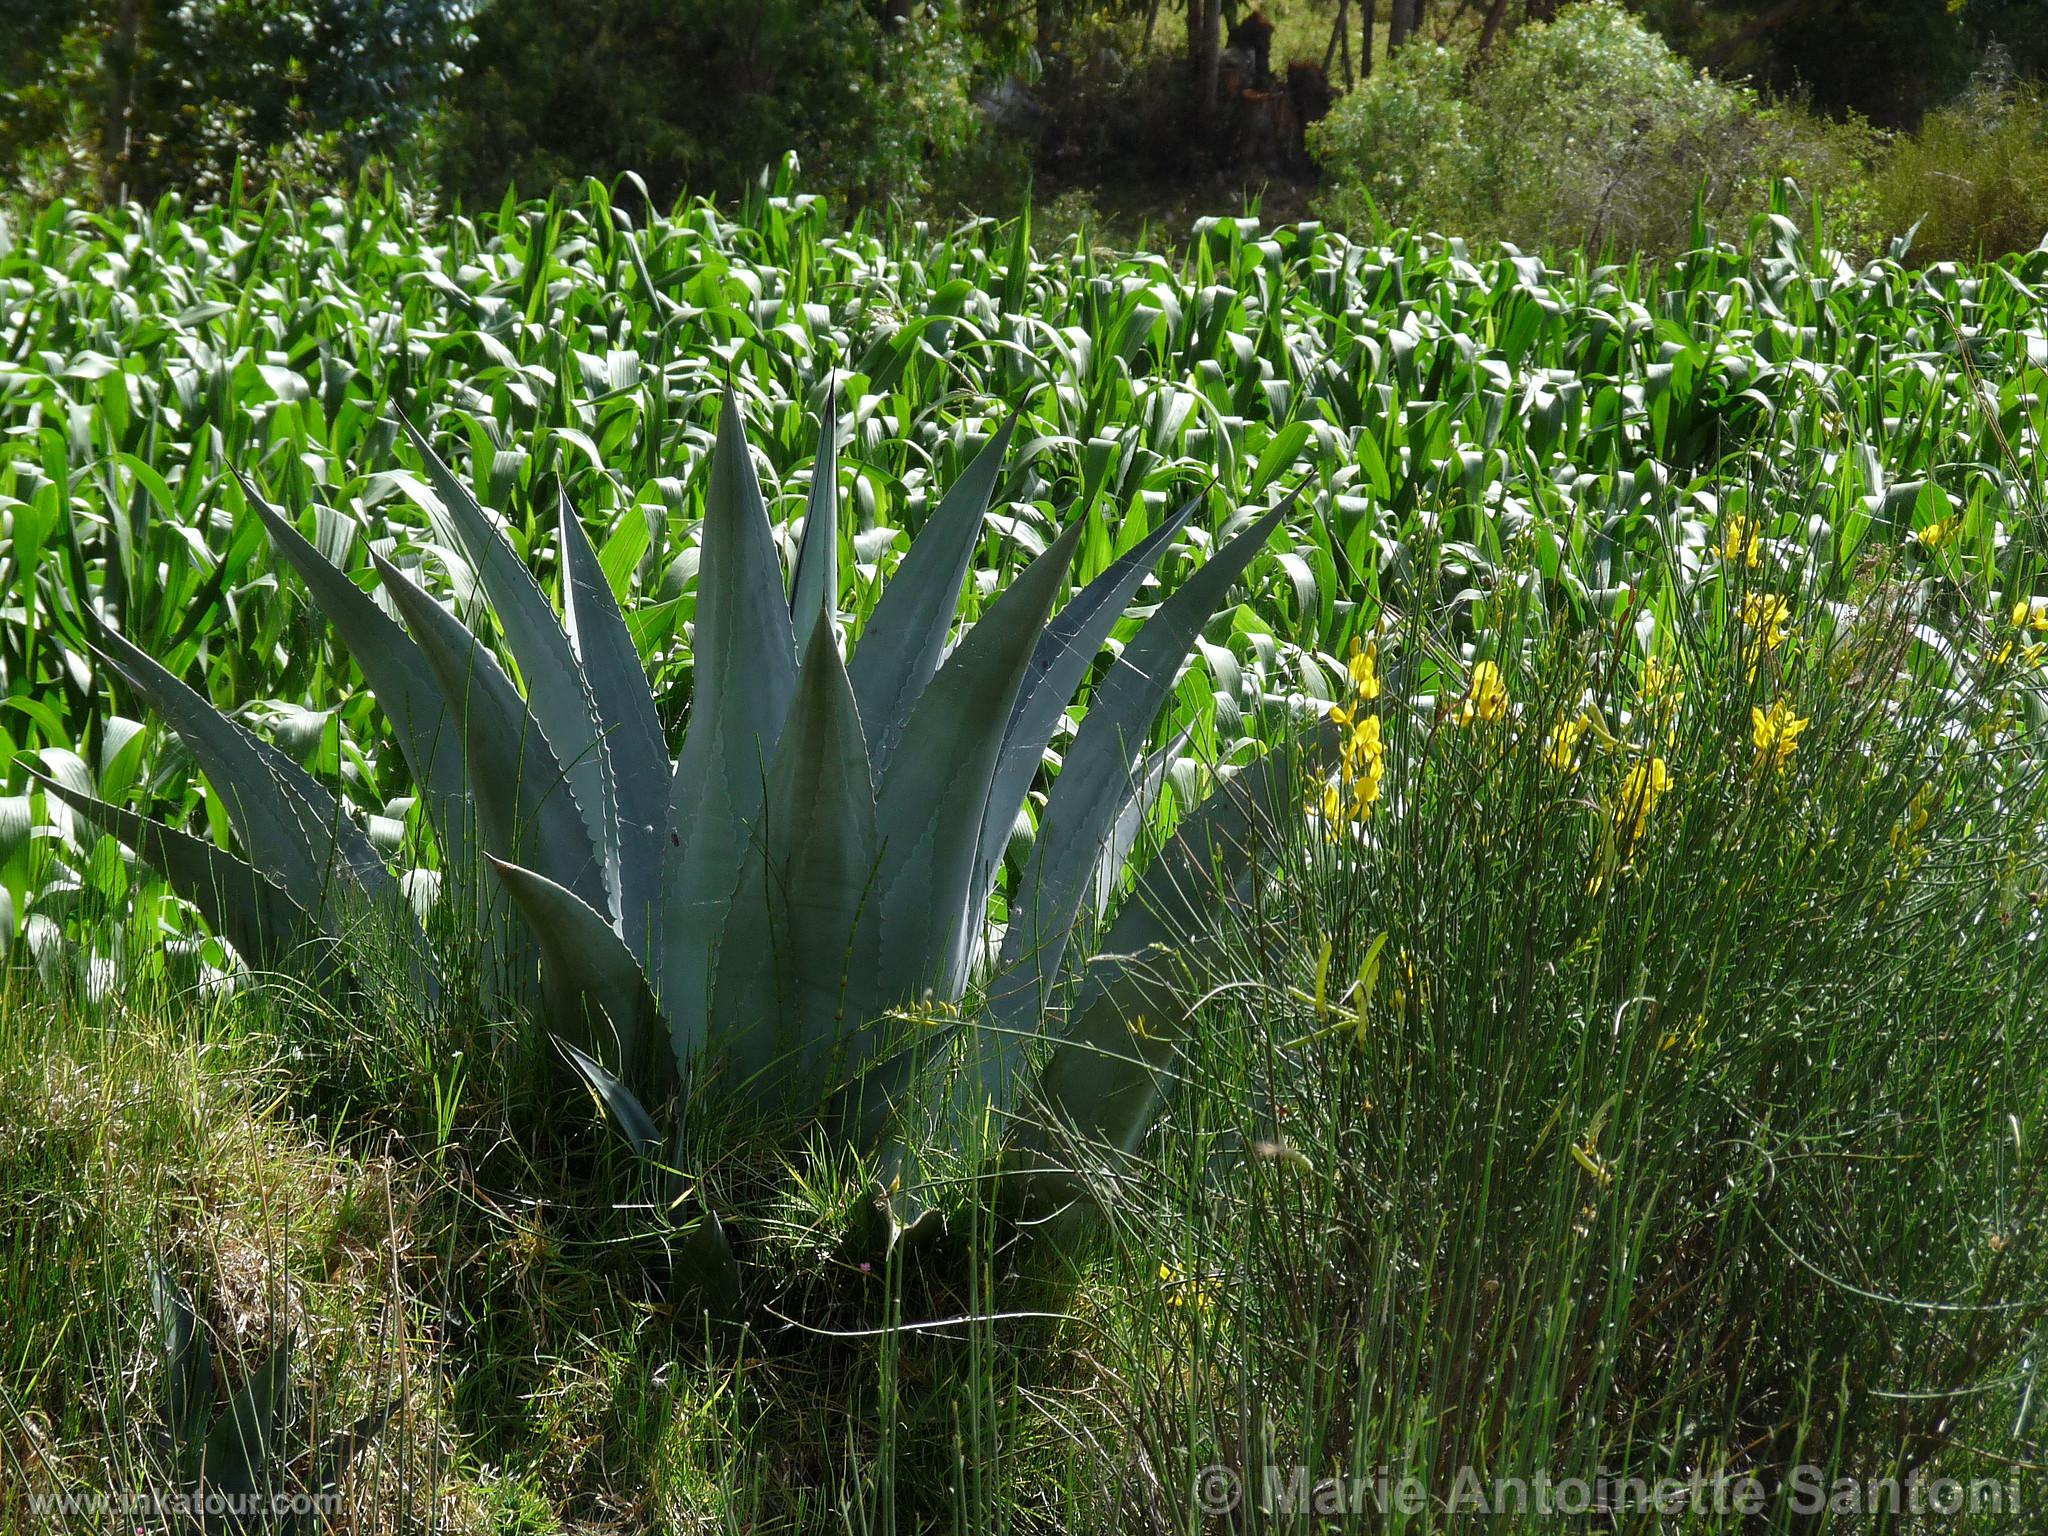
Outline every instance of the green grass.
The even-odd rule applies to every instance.
[[[0,260],[0,878],[9,955],[0,1023],[0,1529],[40,1530],[29,1496],[150,1485],[160,1393],[149,1275],[161,1262],[189,1288],[232,1381],[289,1325],[321,1424],[394,1401],[399,1416],[356,1466],[349,1530],[1199,1530],[1198,1472],[1406,1477],[1625,1476],[1944,1473],[2013,1485],[2021,1508],[1953,1524],[1840,1518],[1829,1530],[2034,1530],[2048,1493],[2036,1395],[2044,1289],[2041,680],[2030,601],[2041,571],[2042,255],[1968,269],[1849,268],[1774,219],[1666,268],[1544,268],[1396,235],[1368,247],[1310,228],[1198,231],[1185,260],[1028,253],[1011,228],[833,230],[800,203],[626,221],[599,196],[448,222],[369,192],[316,207],[39,215]],[[113,799],[225,837],[219,801],[91,658],[80,609],[95,604],[169,667],[266,727],[398,849],[414,810],[389,733],[226,473],[248,468],[338,551],[346,517],[460,599],[467,576],[433,548],[385,411],[401,403],[435,435],[551,587],[558,487],[597,537],[671,727],[688,712],[697,523],[718,386],[734,378],[775,516],[801,513],[817,403],[835,373],[850,411],[844,604],[858,626],[901,543],[1013,403],[1026,412],[966,607],[970,618],[1054,527],[1086,515],[1083,580],[1187,493],[1207,500],[1162,578],[1175,583],[1250,512],[1299,497],[1189,665],[1156,742],[1190,733],[1152,840],[1219,766],[1240,764],[1347,691],[1351,642],[1375,645],[1385,776],[1369,819],[1333,834],[1306,815],[1185,965],[1207,994],[1167,1120],[1132,1158],[1075,1157],[1108,1218],[1099,1230],[1015,1222],[967,1146],[936,1148],[945,1231],[884,1257],[854,1159],[793,1156],[712,1105],[691,1122],[694,1166],[729,1192],[752,1275],[744,1330],[710,1325],[675,1281],[660,1226],[535,1022],[378,993],[350,1012],[245,973],[140,864],[27,792],[29,756]],[[1806,720],[1782,771],[1758,758],[1752,708]],[[1763,1514],[1620,1529],[1812,1530],[1783,1502]],[[1670,790],[1631,806],[1631,774],[1656,759]],[[1461,1529],[1442,1512],[1351,1529]],[[1266,1512],[1240,1529],[1310,1530],[1306,1516]]]

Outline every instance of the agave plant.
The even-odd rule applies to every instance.
[[[152,1297],[160,1337],[163,1369],[158,1453],[175,1489],[170,1529],[202,1535],[309,1532],[326,1528],[320,1501],[335,1494],[355,1457],[381,1433],[399,1405],[393,1399],[369,1411],[348,1428],[315,1440],[303,1407],[304,1392],[292,1381],[292,1342],[289,1334],[252,1369],[221,1415],[213,1414],[217,1374],[212,1351],[188,1296],[169,1271],[158,1265],[153,1272]]]
[[[981,451],[922,528],[845,659],[840,634],[835,426],[827,407],[794,569],[786,581],[735,404],[727,393],[710,471],[696,603],[693,700],[678,756],[671,760],[645,671],[581,522],[563,501],[559,522],[560,616],[497,524],[408,422],[434,496],[423,499],[437,536],[475,569],[524,690],[488,641],[378,553],[370,558],[402,626],[244,479],[248,501],[360,666],[414,775],[440,851],[441,902],[478,919],[485,985],[513,1001],[537,974],[541,1009],[620,1128],[643,1152],[657,1150],[645,1090],[748,1095],[766,1107],[816,1106],[859,1143],[902,1145],[909,1119],[952,1106],[1009,1116],[1039,1099],[1084,1136],[1127,1146],[1150,1119],[1179,1007],[1171,974],[1138,956],[1197,917],[1220,869],[1245,864],[1259,819],[1292,793],[1284,753],[1237,777],[1188,818],[1106,936],[1113,958],[1060,1007],[1076,925],[1102,915],[1168,758],[1144,745],[1196,635],[1281,522],[1283,508],[1252,520],[1148,616],[1098,687],[1049,793],[999,931],[989,922],[990,898],[1056,725],[1146,576],[1195,510],[1184,505],[1054,611],[1086,519],[1076,519],[956,636],[955,614],[1015,422]],[[368,931],[423,998],[447,986],[447,958],[362,830],[312,777],[103,624],[100,655],[184,740],[221,799],[248,860],[44,778],[45,788],[149,859],[256,966],[294,965],[342,985]],[[510,934],[501,891],[525,922],[529,945]],[[986,1004],[964,1023],[958,1007],[973,985]],[[906,1015],[940,1028],[901,1030]]]

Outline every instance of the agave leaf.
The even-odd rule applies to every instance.
[[[256,738],[114,631],[102,625],[98,653],[162,716],[191,752],[216,789],[255,866],[284,886],[304,908],[325,916],[329,883],[327,863],[305,839],[296,813],[256,749]]]
[[[806,508],[805,522],[796,557],[790,603],[793,633],[802,636],[810,635],[818,614],[827,614],[837,631],[838,563],[838,487],[835,390],[829,393],[821,424]]]
[[[319,934],[314,918],[248,863],[206,841],[98,800],[24,763],[25,770],[51,794],[131,848],[166,880],[177,894],[197,907],[211,928],[229,941],[253,970],[280,971]]]
[[[361,1451],[383,1431],[400,1406],[399,1400],[394,1398],[363,1414],[350,1428],[330,1435],[316,1451],[313,1459],[311,1491],[317,1494],[331,1494],[339,1488],[343,1474]],[[310,1510],[298,1528],[319,1529],[317,1514]]]
[[[206,1439],[201,1473],[209,1490],[229,1497],[280,1491],[275,1482],[283,1471],[285,1419],[291,1392],[291,1340],[289,1334],[254,1370]]]
[[[491,854],[540,872],[594,907],[605,901],[602,864],[591,843],[587,827],[550,748],[514,686],[490,651],[444,607],[374,551],[371,561],[405,619],[461,733],[467,780],[486,848]]]
[[[1017,423],[1013,415],[951,488],[915,539],[876,605],[854,649],[848,670],[877,775],[884,773],[922,695],[939,668],[986,512]]]
[[[565,630],[528,568],[486,512],[402,412],[397,419],[422,459],[439,505],[421,499],[438,537],[464,552],[485,588],[525,687],[526,703],[571,787],[591,843],[601,858],[607,910],[617,911],[620,883],[612,769],[598,714]]]
[[[214,1380],[210,1346],[186,1293],[167,1269],[160,1264],[153,1266],[152,1295],[162,1332],[165,1366],[163,1414],[175,1457],[182,1463],[203,1441],[212,1403]]]
[[[1005,1089],[1017,1081],[1020,1055],[1029,1048],[1032,1022],[1047,1003],[1081,907],[1094,888],[1100,857],[1125,806],[1137,792],[1146,737],[1197,634],[1284,517],[1284,505],[1261,518],[1211,559],[1166,600],[1132,640],[1100,687],[1054,784],[1015,900],[989,1001],[989,1028],[978,1032],[970,1078],[1002,1108],[1009,1107]]]
[[[1026,1123],[1017,1143],[1021,1163],[1034,1169],[1025,1182],[1045,1194],[1059,1189],[1066,1180],[1052,1165],[1055,1144],[1068,1138],[1111,1156],[1133,1154],[1175,1082],[1172,1066],[1195,1003],[1175,952],[1213,925],[1222,900],[1248,900],[1258,861],[1301,813],[1304,753],[1290,742],[1237,773],[1181,823],[1113,920],[1097,960],[1087,970],[1059,1042],[1036,1082],[1046,1121]],[[1334,732],[1325,724],[1312,733],[1307,759],[1321,764],[1333,750]]]
[[[1125,866],[1138,842],[1146,821],[1156,804],[1173,764],[1184,756],[1195,732],[1192,722],[1146,760],[1134,778],[1133,793],[1125,802],[1097,859],[1090,884],[1093,920],[1100,922],[1109,912]]]
[[[324,863],[337,862],[353,886],[369,898],[379,914],[403,914],[399,921],[413,916],[410,904],[405,902],[393,875],[362,826],[349,816],[334,795],[282,750],[261,738],[252,739],[257,756],[276,779],[307,843],[318,851]],[[408,936],[415,950],[424,951],[424,936],[417,933]]]
[[[772,761],[758,834],[750,843],[720,944],[712,1030],[736,1074],[766,1090],[811,1097],[834,1072],[834,1049],[846,1039],[846,989],[855,930],[877,868],[875,798],[860,719],[827,612],[816,613],[794,703]]]
[[[1201,504],[1200,497],[1190,499],[1105,570],[1060,610],[1037,646],[1008,725],[984,823],[976,885],[986,899],[1017,814],[1038,771],[1047,744],[1080,683],[1142,581]]]
[[[616,1040],[621,1073],[631,1078],[641,1041],[657,1017],[654,1000],[640,965],[607,919],[570,891],[541,874],[492,857],[490,864],[528,921],[542,952],[543,1002],[555,1026],[586,1023],[591,1012],[608,1025]]]
[[[360,828],[346,816],[331,794],[285,756],[230,719],[124,637],[101,624],[99,653],[171,726],[188,747],[220,795],[254,865],[331,934],[360,913],[362,898],[401,935],[407,922],[418,926],[389,872]],[[423,938],[407,934],[406,953],[416,963],[424,948]]]
[[[564,497],[560,505],[566,623],[570,643],[584,675],[603,734],[614,787],[618,822],[619,918],[628,949],[648,964],[661,894],[662,850],[668,825],[672,766],[646,674],[602,567],[579,520]]]
[[[673,1277],[685,1287],[700,1294],[711,1317],[723,1320],[736,1319],[741,1301],[741,1278],[737,1259],[728,1234],[716,1211],[706,1206],[682,1236],[673,1259]]]
[[[897,756],[881,778],[876,818],[881,850],[874,898],[863,913],[864,944],[858,946],[853,988],[860,1018],[928,992],[950,1002],[964,986],[967,954],[982,913],[970,910],[972,878],[1003,732],[1033,652],[1086,524],[1078,518],[983,614],[919,698]]]
[[[691,716],[674,777],[670,806],[670,846],[666,853],[659,993],[679,1063],[687,1063],[702,1044],[708,1025],[714,943],[736,884],[748,827],[758,811],[765,769],[796,690],[796,651],[780,565],[735,400],[727,390],[702,530],[694,647],[695,682]]]
[[[469,820],[469,800],[459,736],[412,640],[370,596],[305,538],[287,516],[265,498],[245,476],[239,476],[246,499],[268,532],[274,549],[294,569],[360,669],[388,719],[415,782],[423,793],[453,891],[470,890],[476,878]]]
[[[661,1142],[654,1122],[636,1095],[606,1067],[570,1042],[556,1036],[555,1043],[586,1081],[614,1127],[639,1156],[650,1159],[657,1155]]]
[[[316,605],[334,626],[393,726],[396,740],[423,798],[440,847],[449,907],[473,919],[488,957],[487,973],[495,980],[507,970],[507,928],[493,891],[481,884],[476,864],[472,800],[466,783],[460,738],[415,644],[395,621],[244,477],[240,477],[247,501],[263,523],[275,549],[305,581]],[[367,843],[345,833],[342,846],[357,877],[389,900],[381,856]],[[411,947],[421,958],[407,960],[413,974],[426,970],[424,935],[410,934],[420,921],[417,906],[407,903],[414,920],[407,930]],[[275,753],[271,763],[290,786],[313,782],[294,764],[284,767]]]

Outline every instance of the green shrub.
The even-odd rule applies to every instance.
[[[1885,221],[1900,231],[1919,223],[1911,251],[1917,260],[1961,258],[2031,249],[2048,237],[2048,108],[2037,86],[2000,79],[1996,71],[1986,71],[1958,100],[1928,115],[1917,135],[1898,139],[1874,183]]]
[[[1757,180],[1749,119],[1755,103],[1747,93],[1697,74],[1656,35],[1615,5],[1595,3],[1566,10],[1552,26],[1524,28],[1474,78],[1470,122],[1477,136],[1491,205],[1498,209],[1510,238],[1603,242],[1656,249],[1678,248],[1688,237],[1694,189],[1705,184],[1709,206],[1720,206]]]
[[[1314,136],[1331,187],[1324,206],[1331,217],[1356,227],[1370,205],[1392,223],[1421,223],[1458,235],[1506,239],[1526,247],[1605,244],[1657,253],[1683,251],[1690,241],[1694,203],[1703,190],[1710,213],[1753,212],[1773,178],[1789,174],[1850,190],[1858,188],[1871,137],[1859,124],[1836,129],[1795,104],[1764,108],[1751,91],[1697,73],[1654,33],[1616,5],[1600,1],[1567,9],[1553,24],[1525,26],[1487,57],[1473,62],[1441,49],[1412,46],[1343,102]],[[1867,242],[1867,196],[1841,197],[1848,224]]]
[[[1310,132],[1311,146],[1332,182],[1325,206],[1330,216],[1353,227],[1369,221],[1368,206],[1392,222],[1422,221],[1454,226],[1469,214],[1476,187],[1476,148],[1466,133],[1465,67],[1459,57],[1443,48],[1415,45],[1397,53],[1381,71],[1367,79]]]

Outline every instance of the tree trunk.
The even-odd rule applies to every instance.
[[[1492,0],[1487,13],[1478,47],[1479,53],[1483,55],[1489,50],[1502,24],[1506,13],[1508,0]]]
[[[108,86],[107,112],[102,132],[100,160],[101,202],[110,204],[119,201],[127,192],[128,162],[130,147],[130,118],[140,29],[142,0],[121,0],[113,33],[103,54]]]
[[[1415,0],[1390,0],[1388,52],[1390,57],[1408,41],[1413,25]]]
[[[1547,23],[1555,19],[1558,8],[1558,0],[1526,0],[1526,16],[1530,21]]]
[[[1214,116],[1218,98],[1218,82],[1221,47],[1220,29],[1222,17],[1221,0],[1188,0],[1191,63],[1194,71],[1194,99],[1198,114],[1205,123]]]
[[[1348,25],[1350,0],[1339,0],[1338,10],[1330,41],[1326,48],[1322,66],[1325,76],[1329,76],[1333,56],[1341,55],[1342,74],[1346,88],[1350,88],[1354,82]]]
[[[1361,41],[1359,74],[1361,79],[1368,79],[1372,76],[1375,44],[1376,0],[1360,0],[1361,18]]]

